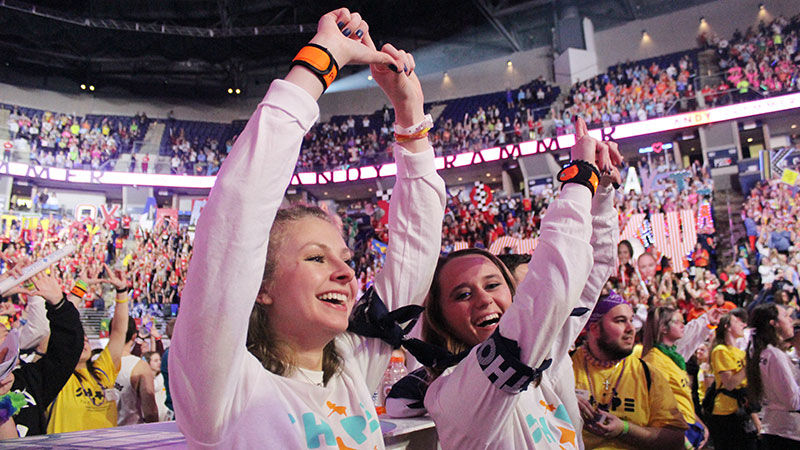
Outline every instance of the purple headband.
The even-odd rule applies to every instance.
[[[615,307],[621,304],[631,304],[621,296],[612,290],[608,295],[602,296],[599,299],[587,322],[586,327],[598,321],[608,312]]]

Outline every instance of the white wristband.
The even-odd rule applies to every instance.
[[[426,114],[421,122],[410,127],[401,127],[395,122],[394,126],[394,130],[395,134],[402,135],[413,135],[421,131],[426,128],[433,128],[433,122],[431,114]]]

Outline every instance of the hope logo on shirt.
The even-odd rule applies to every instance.
[[[380,432],[380,422],[371,413],[369,409],[364,407],[363,403],[359,403],[366,417],[361,415],[346,416],[346,412],[347,408],[328,401],[327,406],[331,411],[327,418],[319,417],[312,412],[303,413],[300,417],[300,424],[303,428],[308,449],[315,449],[323,447],[323,440],[325,446],[334,446],[342,450],[349,449],[344,438],[335,434],[333,426],[325,420],[337,420],[338,424],[345,432],[350,440],[354,441],[357,446],[367,441],[369,433]],[[287,414],[292,424],[299,423],[292,414]],[[346,417],[336,418],[340,415]]]

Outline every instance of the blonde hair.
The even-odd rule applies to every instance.
[[[294,355],[286,343],[281,341],[277,337],[269,324],[268,306],[256,301],[250,315],[246,342],[246,346],[249,352],[257,358],[265,369],[278,375],[285,376],[291,373],[295,366]],[[311,217],[326,221],[337,227],[336,222],[321,208],[314,206],[300,204],[284,209],[280,209],[277,213],[270,231],[267,256],[259,294],[267,293],[275,281],[274,277],[280,255],[280,245],[289,229],[289,225],[300,220]],[[323,348],[323,379],[326,383],[339,369],[341,364],[341,359],[332,340]]]

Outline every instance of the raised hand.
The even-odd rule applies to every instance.
[[[123,270],[117,269],[111,269],[108,265],[104,263],[104,265],[107,277],[99,279],[100,281],[111,284],[118,290],[125,289],[128,287],[128,281],[126,275]]]
[[[370,69],[374,79],[389,98],[395,108],[396,122],[401,126],[408,127],[420,122],[424,116],[423,104],[424,97],[420,83],[414,71],[415,63],[413,56],[405,51],[396,49],[392,44],[386,44],[381,49],[382,53],[390,55],[396,62],[390,66],[382,64],[371,64]],[[375,48],[370,36],[365,34],[364,43],[371,48]]]
[[[39,272],[30,279],[34,284],[34,289],[31,290],[30,294],[40,296],[50,303],[54,305],[60,302],[63,297],[63,291],[59,281],[55,274],[55,268],[51,267],[49,275],[44,272]]]
[[[713,325],[717,325],[724,312],[724,311],[718,308],[714,308],[712,309],[711,309],[706,313],[709,324]]]
[[[575,136],[576,142],[571,149],[570,154],[571,160],[582,160],[594,165],[597,166],[597,154],[600,149],[599,141],[589,136],[587,127],[585,122],[582,118],[578,118],[575,125],[576,131]]]
[[[571,160],[580,159],[595,165],[601,173],[606,178],[605,185],[613,183],[621,184],[621,177],[616,166],[622,163],[623,159],[619,151],[616,143],[610,141],[606,142],[599,141],[591,137],[588,133],[588,128],[584,120],[579,117],[576,121],[576,142],[571,151]]]
[[[370,48],[362,42],[363,36],[368,35],[369,26],[361,17],[359,13],[352,13],[346,8],[341,8],[330,12],[321,17],[318,23],[317,33],[309,42],[326,47],[334,57],[340,69],[349,63],[364,64],[381,64],[388,65],[396,62],[389,54],[378,52],[374,47]]]

